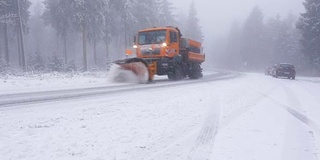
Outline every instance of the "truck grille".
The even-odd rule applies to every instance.
[[[157,48],[152,50],[148,49],[141,50],[141,53],[144,55],[159,55],[160,53],[160,48]]]

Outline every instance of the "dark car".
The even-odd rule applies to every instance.
[[[288,79],[292,78],[290,79],[295,79],[296,73],[295,68],[292,64],[284,63],[280,63],[280,64],[275,65],[272,71],[272,76],[277,78],[278,77],[287,77]]]

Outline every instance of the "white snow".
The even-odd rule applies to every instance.
[[[184,160],[188,159],[197,160],[206,159],[233,160],[247,160],[251,159],[268,160],[314,160],[319,159],[320,133],[320,78],[297,77],[297,80],[279,79],[254,73],[245,73],[237,78],[166,87],[165,84],[161,87],[103,95],[85,98],[6,107],[0,108],[0,160],[32,160],[36,159],[57,160],[73,159],[78,160],[133,160],[150,159],[161,160],[165,159]],[[33,90],[38,91],[50,89],[119,85],[107,83],[105,74],[98,75],[79,75],[69,78],[54,76],[44,76],[42,80],[35,78],[9,77],[5,80],[1,79],[0,84],[1,94],[25,92]],[[141,85],[156,86],[158,83]]]
[[[107,81],[113,83],[113,82],[118,83],[116,82],[129,83],[142,83],[140,84],[147,83],[148,81],[148,71],[144,64],[140,63],[137,63],[138,66],[143,69],[145,74],[141,75],[137,75],[131,71],[121,69],[121,67],[115,64],[111,65],[110,70],[107,75]]]
[[[64,74],[58,73],[52,72],[54,73],[42,74],[31,74],[28,76],[8,76],[0,78],[0,88],[1,90],[0,95],[5,94],[23,93],[27,92],[46,91],[51,90],[74,89],[78,88],[103,86],[118,85],[122,84],[112,84],[108,83],[107,78],[107,72],[80,73],[72,73]]]

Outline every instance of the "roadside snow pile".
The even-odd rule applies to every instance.
[[[320,85],[320,78],[316,77],[299,77],[299,80],[310,82],[315,83],[319,83]]]
[[[72,89],[89,87],[102,86],[108,85],[106,78],[107,72],[89,72],[81,73],[77,72],[71,73],[65,73],[51,72],[53,73],[39,74],[27,74],[16,76],[9,75],[3,78],[0,78],[0,86],[1,94],[21,93],[26,92],[31,92],[51,90],[55,90]]]
[[[148,79],[148,74],[146,70],[146,74],[140,75],[136,75],[133,71],[129,70],[121,69],[120,65],[114,64],[110,67],[110,71],[108,73],[107,78],[108,82],[113,83],[119,82],[122,83],[147,83]]]

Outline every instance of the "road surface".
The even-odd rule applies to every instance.
[[[185,80],[177,82],[159,80],[153,84],[136,84],[72,89],[26,93],[2,94],[0,98],[0,159],[6,160],[13,159],[83,159],[104,160],[153,159],[157,160],[170,159],[193,160],[220,159],[244,159],[281,160],[285,159],[296,160],[304,159],[313,160],[319,159],[320,123],[320,81],[309,78],[299,77],[295,80],[279,79],[255,73],[224,73],[210,74],[199,80]]]

